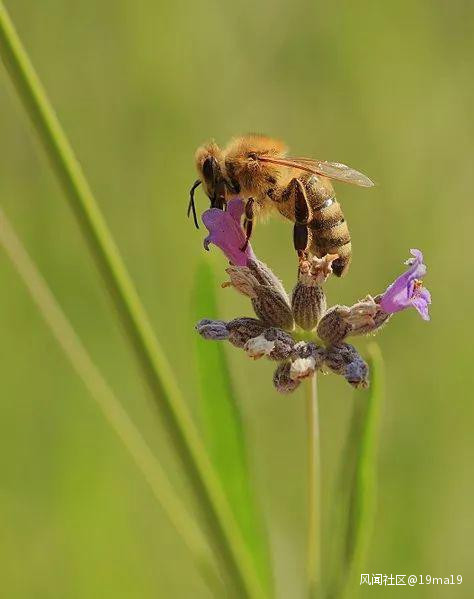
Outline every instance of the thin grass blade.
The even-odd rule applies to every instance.
[[[28,254],[2,209],[0,207],[0,244],[22,281],[48,327],[74,370],[81,379],[109,425],[127,450],[145,479],[168,518],[189,549],[205,581],[216,596],[222,595],[222,582],[219,578],[216,564],[204,533],[174,488],[160,462],[130,418],[115,393],[93,361],[82,341],[71,324],[44,278]]]
[[[196,359],[199,387],[199,415],[208,452],[224,489],[245,542],[253,558],[263,586],[270,591],[272,578],[268,542],[261,512],[257,503],[248,462],[247,448],[244,427],[223,343],[209,343],[196,334]],[[202,261],[197,269],[193,298],[193,314],[195,322],[204,316],[215,317],[218,313],[217,301],[215,292],[216,282],[210,264],[206,261]]]
[[[90,247],[92,255],[110,292],[132,348],[155,403],[164,420],[171,439],[192,484],[200,505],[207,518],[209,538],[216,555],[224,565],[230,582],[242,597],[261,598],[264,594],[252,561],[229,506],[193,421],[166,356],[153,331],[150,321],[119,251],[86,178],[42,84],[7,12],[4,3],[0,0],[0,54],[13,83],[61,183]]]

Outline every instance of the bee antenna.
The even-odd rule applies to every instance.
[[[190,190],[190,198],[187,210],[187,217],[189,218],[191,211],[192,210],[194,222],[196,228],[199,229],[199,224],[197,218],[194,196],[195,191],[200,184],[201,186],[201,179],[200,181],[199,179],[195,181]]]

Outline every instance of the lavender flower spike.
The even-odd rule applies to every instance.
[[[428,290],[422,285],[422,278],[426,273],[426,267],[423,261],[423,256],[421,251],[413,248],[411,251],[413,258],[408,259],[406,263],[409,267],[407,271],[397,278],[387,289],[383,294],[380,300],[380,307],[387,313],[392,313],[400,311],[410,306],[414,307],[419,313],[424,320],[429,320],[428,306],[431,302],[431,296]]]
[[[234,266],[247,266],[248,259],[257,260],[250,244],[243,251],[242,248],[245,244],[246,236],[242,228],[240,223],[244,208],[244,202],[240,199],[235,199],[228,202],[226,211],[215,208],[209,209],[203,213],[202,220],[204,224],[209,231],[209,235],[204,239],[204,246],[207,251],[211,242],[220,248]]]

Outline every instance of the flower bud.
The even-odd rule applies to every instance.
[[[272,350],[268,356],[270,360],[280,361],[288,359],[292,353],[292,346],[285,343],[278,339],[274,341],[274,346]]]
[[[294,380],[301,380],[312,376],[316,370],[315,366],[315,362],[313,358],[309,357],[310,358],[299,358],[291,362],[290,371],[290,377]]]
[[[280,361],[288,359],[292,354],[293,349],[295,342],[291,335],[282,330],[275,327],[272,327],[265,330],[263,334],[266,339],[274,344],[273,348],[268,355],[269,358],[273,360]]]
[[[300,380],[312,376],[316,370],[320,368],[324,362],[325,350],[313,343],[300,342],[294,345],[292,354],[293,358],[290,368],[290,377],[296,380]]]
[[[344,318],[349,314],[349,307],[337,305],[328,310],[321,319],[317,327],[317,333],[321,340],[330,345],[340,343],[345,339],[352,329],[352,325]]]
[[[271,287],[261,285],[256,289],[257,297],[251,301],[256,314],[261,320],[273,326],[290,330],[294,328],[294,321],[291,309],[286,300],[277,292]]]
[[[244,349],[251,358],[258,359],[262,357],[266,357],[271,360],[280,361],[288,359],[292,354],[293,347],[295,343],[292,337],[284,331],[275,327],[271,327],[264,330],[262,334],[256,337],[250,339],[244,344]]]
[[[223,340],[229,338],[229,332],[226,324],[224,321],[218,320],[203,319],[196,324],[195,328],[200,335],[205,339],[212,340]]]
[[[292,311],[296,324],[305,330],[311,330],[315,328],[321,316],[326,310],[326,297],[321,286],[317,284],[311,285],[306,285],[299,280],[293,291],[292,298]]]
[[[333,344],[341,343],[348,336],[355,336],[374,333],[386,323],[390,317],[390,314],[385,313],[379,305],[380,295],[375,299],[369,295],[350,307],[344,306],[336,306],[330,309],[321,320],[318,326],[318,334],[326,343]]]
[[[368,367],[355,347],[346,343],[333,345],[326,349],[325,363],[332,371],[345,377],[348,382],[353,386],[357,388],[366,388],[368,385]]]
[[[290,362],[282,362],[277,368],[274,373],[273,379],[273,383],[277,391],[281,393],[288,393],[292,392],[300,385],[300,381],[292,379],[290,375]]]
[[[325,359],[326,353],[326,349],[312,342],[301,341],[297,343],[293,346],[292,356],[293,360],[300,358],[313,358],[315,362],[315,369],[318,369],[322,367]]]
[[[364,330],[365,328],[374,326],[374,317],[379,308],[372,297],[369,295],[350,307],[344,317],[347,322],[352,325],[351,334],[355,334],[355,331]]]
[[[346,343],[339,343],[326,348],[325,364],[334,372],[338,374],[343,374],[346,368],[355,358],[359,357],[359,353],[355,347]]]
[[[249,259],[247,262],[247,266],[255,277],[261,284],[272,288],[281,295],[284,300],[289,304],[289,299],[283,284],[267,265],[257,259]]]
[[[366,335],[369,333],[375,333],[391,316],[384,312],[374,298],[369,295],[349,308],[346,306],[335,306],[326,312],[318,326],[318,335],[328,344],[341,343],[347,336]]]
[[[251,269],[247,267],[240,267],[232,266],[225,269],[230,278],[230,283],[224,284],[224,286],[232,286],[244,295],[248,296],[251,300],[256,315],[263,321],[270,325],[286,329],[292,329],[294,325],[293,317],[286,293],[282,294],[275,286],[273,281],[271,285],[262,284],[252,273]],[[259,266],[257,272],[258,276],[262,277],[263,268]],[[270,279],[270,275],[266,271],[265,276]],[[254,262],[253,270],[257,269],[256,263]]]
[[[264,356],[268,356],[275,347],[275,341],[270,341],[265,338],[263,334],[256,337],[250,339],[244,344],[244,349],[251,358],[256,359],[262,358]]]
[[[381,295],[377,295],[372,301],[374,302],[376,311],[372,314],[372,318],[366,322],[362,322],[355,326],[350,333],[351,336],[374,334],[388,322],[392,315],[386,312],[381,308],[380,303]],[[366,302],[368,298],[372,299],[368,296],[367,295]]]
[[[231,266],[225,269],[230,278],[230,282],[223,283],[223,287],[233,286],[233,287],[242,294],[252,299],[257,297],[256,289],[260,284],[248,267],[236,266]]]
[[[229,333],[228,339],[235,347],[243,348],[249,339],[259,336],[266,328],[265,324],[254,318],[243,317],[241,318],[237,318],[227,323],[227,329]]]
[[[366,389],[369,385],[368,379],[369,373],[368,366],[362,358],[358,357],[360,358],[355,359],[352,363],[347,366],[344,376],[349,383],[350,384],[357,389]]]

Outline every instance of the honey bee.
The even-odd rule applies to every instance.
[[[347,224],[331,183],[332,179],[365,187],[374,186],[373,182],[365,175],[343,164],[312,159],[287,156],[287,150],[283,142],[263,135],[251,134],[233,139],[223,150],[214,141],[201,146],[196,152],[195,159],[199,177],[191,187],[188,215],[192,212],[196,226],[198,226],[194,201],[194,192],[201,183],[213,206],[224,210],[227,201],[233,197],[241,197],[246,201],[244,226],[246,231],[246,245],[251,236],[254,223],[276,212],[294,223],[293,242],[300,259],[309,253],[321,257],[327,254],[337,254],[338,258],[332,263],[333,271],[339,277],[347,272],[351,258],[351,240]]]

